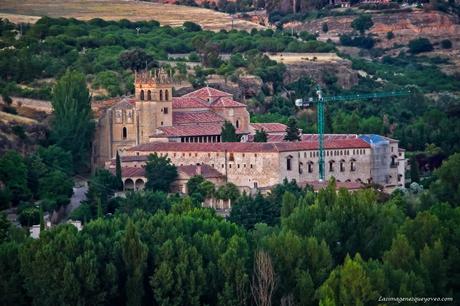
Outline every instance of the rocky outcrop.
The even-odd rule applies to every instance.
[[[410,40],[419,37],[426,37],[436,41],[448,38],[454,40],[460,39],[458,33],[460,33],[460,25],[457,17],[433,10],[428,11],[420,9],[411,11],[390,11],[370,12],[375,25],[370,30],[371,33],[377,35],[380,39],[379,47],[392,47],[395,43],[406,44]],[[305,30],[313,33],[318,32],[327,37],[332,39],[340,34],[352,32],[351,23],[357,16],[341,16],[339,17],[327,17],[302,23],[296,22],[286,24],[284,28],[293,28],[298,31]],[[322,31],[322,24],[328,23],[329,32],[325,35]],[[396,36],[390,40],[386,39],[386,34],[391,31]]]
[[[325,81],[332,76],[337,79],[336,84],[337,85],[345,89],[349,89],[358,83],[358,73],[351,68],[351,62],[347,60],[340,60],[342,61],[324,62],[318,62],[310,61],[300,62],[293,64],[289,64],[284,79],[284,83],[287,84],[297,81],[300,77],[308,77],[323,86],[326,85]]]

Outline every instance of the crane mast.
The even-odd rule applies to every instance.
[[[317,84],[316,93],[318,98],[298,99],[295,102],[296,106],[301,107],[307,107],[311,104],[316,104],[317,108],[317,129],[318,135],[319,167],[319,180],[324,182],[325,178],[325,173],[324,160],[325,156],[324,145],[324,108],[326,102],[334,102],[347,101],[358,100],[375,99],[389,97],[406,96],[410,94],[410,91],[388,92],[384,92],[364,94],[341,95],[337,96],[328,96],[324,97],[322,93],[321,87]]]

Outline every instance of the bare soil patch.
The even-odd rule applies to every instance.
[[[100,18],[108,20],[113,20],[128,19],[133,21],[146,20],[157,20],[163,25],[180,26],[186,21],[191,21],[202,25],[205,29],[214,30],[226,29],[228,30],[232,28],[232,19],[230,15],[203,8],[129,0],[67,0],[63,1],[49,0],[0,0],[0,17],[5,17],[12,20],[19,21],[34,22],[41,16],[75,18],[83,20],[87,20],[95,18]],[[247,21],[234,19],[233,24],[233,28],[241,30],[248,30],[254,28],[261,28],[261,26]]]

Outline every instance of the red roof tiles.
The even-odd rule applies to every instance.
[[[195,97],[203,100],[208,101],[208,98],[227,97],[232,97],[232,94],[221,91],[211,87],[207,86],[189,93],[182,96],[183,97]]]
[[[173,112],[173,125],[189,124],[198,123],[222,123],[225,121],[223,117],[213,112],[209,111],[195,111],[191,112]]]
[[[307,150],[318,150],[318,144],[316,141],[312,142],[303,141],[301,142],[291,142],[269,143],[215,143],[192,143],[158,142],[153,142],[139,145],[128,149],[128,151],[156,152],[167,151],[185,151],[208,152],[224,151],[235,152],[281,152]],[[361,148],[370,148],[370,145],[361,139],[339,139],[332,141],[325,141],[325,149]]]
[[[184,97],[175,97],[174,96],[172,106],[173,104],[173,109],[190,108],[209,108],[209,106],[203,101],[197,98],[191,97],[186,97],[182,96]]]
[[[202,165],[187,165],[177,166],[177,169],[179,173],[181,172],[191,177],[196,175],[200,175],[204,177],[205,178],[219,178],[224,176],[218,171],[210,166],[205,164],[200,164]]]
[[[246,105],[239,102],[235,101],[231,98],[225,97],[221,97],[219,98],[213,102],[212,101],[211,107],[214,108],[223,108],[232,107],[230,108],[239,107],[246,107]]]
[[[279,123],[250,123],[250,126],[255,130],[263,130],[268,133],[283,133],[285,132],[287,127],[285,124]]]

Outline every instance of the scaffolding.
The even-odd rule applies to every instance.
[[[371,172],[372,182],[377,184],[384,185],[388,184],[389,174],[389,160],[390,144],[389,140],[379,135],[372,134],[370,135],[360,135],[360,138],[370,144],[372,153],[371,156]]]

